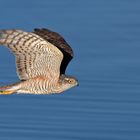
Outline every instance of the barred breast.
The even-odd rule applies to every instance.
[[[39,76],[34,78],[21,82],[20,89],[16,92],[19,93],[26,93],[41,94],[47,94],[52,93],[57,86],[57,85],[56,81],[51,80],[53,79],[49,80],[46,78],[42,76]],[[57,92],[56,90],[55,92]]]

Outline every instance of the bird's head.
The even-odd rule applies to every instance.
[[[60,76],[59,82],[61,86],[62,89],[63,87],[63,91],[73,87],[76,86],[77,86],[79,85],[78,81],[75,77],[71,76],[67,76],[63,74]]]

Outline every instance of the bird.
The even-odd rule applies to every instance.
[[[0,94],[6,94],[4,95],[16,93],[33,94],[47,94],[62,93],[62,92],[71,88],[79,85],[78,79],[73,76],[67,75],[66,74],[66,69],[69,63],[73,57],[74,55],[72,48],[70,46],[60,34],[49,29],[45,28],[35,28],[32,32],[28,32],[18,29],[14,29],[0,30],[0,45],[3,46],[7,47],[15,56],[16,64],[16,68],[17,74],[19,78],[19,81],[8,85],[2,86],[0,86]]]

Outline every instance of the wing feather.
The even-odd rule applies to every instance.
[[[26,80],[40,75],[48,77],[51,76],[51,78],[58,78],[60,73],[60,67],[63,57],[63,55],[61,51],[52,44],[48,42],[34,33],[26,32],[19,30],[0,30],[0,44],[6,46],[15,54],[16,58],[17,73],[18,73],[20,79],[22,80]]]
[[[47,41],[51,43],[55,46],[62,52],[64,57],[63,58],[60,69],[60,73],[63,74],[65,73],[67,66],[73,57],[74,55],[72,48],[69,45],[61,35],[48,29],[44,28],[36,28],[35,30],[34,28],[34,33],[38,35]]]

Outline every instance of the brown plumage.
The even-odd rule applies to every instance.
[[[51,43],[55,46],[62,52],[64,57],[61,64],[60,71],[61,74],[64,74],[67,66],[69,62],[70,62],[74,55],[73,51],[69,45],[64,39],[61,35],[48,29],[42,28],[40,29],[36,28],[33,33],[37,34],[38,35],[44,39]]]
[[[25,32],[21,30],[0,30],[0,44],[6,46],[15,54],[16,58],[16,60],[17,72],[21,81],[15,84],[10,85],[6,86],[0,87],[0,93],[3,94],[10,94],[15,92],[22,93],[26,93],[43,94],[48,93],[46,94],[55,93],[59,93],[74,86],[78,85],[77,81],[74,77],[68,76],[65,75],[65,71],[68,64],[72,58],[73,56],[73,52],[71,48],[63,38],[62,36],[57,33],[51,31],[43,28],[44,29],[35,29],[33,33],[29,32]]]

